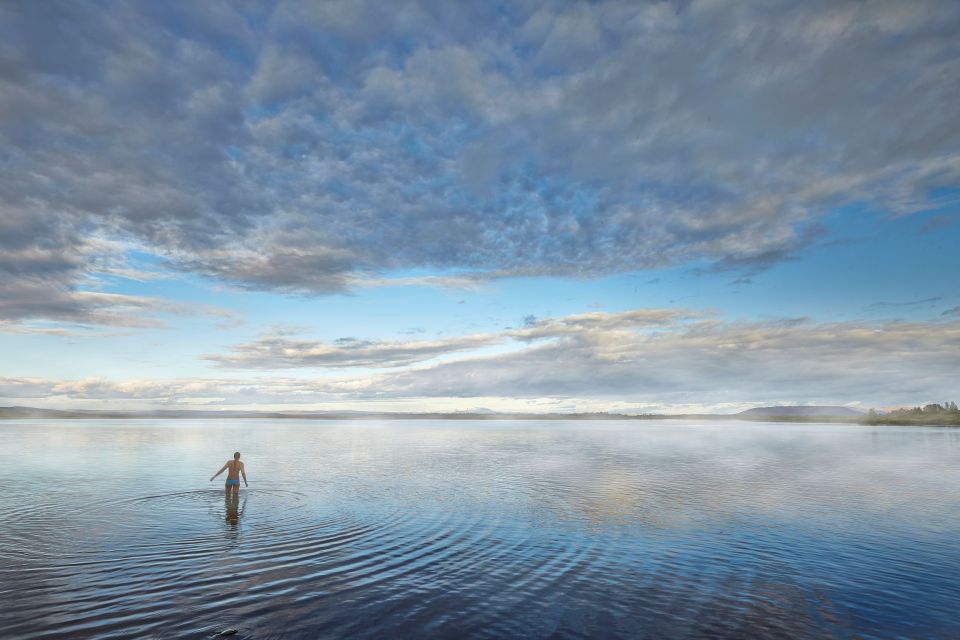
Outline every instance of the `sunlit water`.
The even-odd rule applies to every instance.
[[[204,638],[233,627],[238,638],[603,638],[960,638],[960,429],[686,422],[326,422],[242,420],[238,421],[0,421],[0,629],[4,638]],[[251,482],[234,505],[224,499],[222,479],[207,481],[236,448],[242,451]]]

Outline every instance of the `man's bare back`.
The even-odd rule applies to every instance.
[[[245,486],[249,486],[246,477],[244,464],[239,460],[240,456],[240,452],[235,452],[232,460],[228,460],[219,471],[210,478],[211,482],[226,469],[228,472],[225,484],[225,493],[229,495],[231,491],[236,495],[239,491],[239,480],[242,475]]]

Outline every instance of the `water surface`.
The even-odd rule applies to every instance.
[[[960,638],[960,429],[688,422],[302,421],[0,421],[0,634],[16,638],[207,638],[225,628],[237,628],[237,638],[785,638]],[[235,503],[224,498],[222,479],[207,480],[239,448],[251,482]]]

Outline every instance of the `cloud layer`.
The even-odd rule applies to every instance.
[[[282,333],[262,335],[251,342],[234,346],[227,355],[210,355],[205,358],[223,367],[257,369],[280,369],[306,367],[342,368],[351,367],[397,367],[429,360],[447,354],[474,349],[499,343],[503,339],[492,335],[475,335],[436,340],[406,341],[407,342],[363,340],[352,338],[343,338],[331,343],[290,338]]]
[[[209,354],[204,358],[223,368],[257,369],[320,368],[340,368],[359,367],[394,368],[431,360],[446,355],[504,343],[509,339],[525,342],[541,339],[594,334],[613,335],[639,328],[668,326],[677,320],[704,315],[688,311],[668,309],[640,309],[616,314],[596,312],[544,320],[528,317],[523,328],[506,330],[500,334],[478,334],[429,340],[390,341],[343,338],[330,342],[292,338],[289,331],[282,329],[265,333],[252,341],[232,346],[227,354]]]
[[[643,309],[617,313],[594,313],[528,322],[528,326],[499,334],[402,343],[364,343],[256,342],[236,348],[220,362],[259,369],[322,366],[339,369],[349,366],[392,367],[501,341],[514,340],[520,348],[492,355],[466,354],[437,363],[416,365],[378,374],[311,379],[276,376],[174,380],[86,380],[72,381],[14,378],[0,379],[0,398],[7,402],[20,398],[75,400],[138,400],[158,404],[216,404],[253,406],[314,405],[367,406],[378,403],[406,403],[409,407],[474,407],[480,403],[497,408],[560,409],[655,408],[688,407],[698,411],[727,407],[732,398],[745,405],[790,403],[844,404],[855,400],[868,407],[947,399],[955,395],[960,349],[960,322],[920,323],[818,323],[802,319],[772,322],[723,322],[702,313]]]
[[[696,261],[751,270],[785,257],[816,237],[816,219],[832,206],[862,200],[897,215],[925,208],[930,191],[960,181],[960,6],[953,2],[783,2],[734,6],[705,1],[682,3],[397,3],[385,12],[380,4],[360,0],[337,2],[201,3],[55,2],[12,3],[0,7],[0,144],[5,149],[0,182],[0,319],[20,322],[39,318],[96,324],[128,324],[143,300],[85,292],[87,279],[117,244],[141,247],[165,259],[168,266],[254,289],[315,294],[344,290],[401,268],[460,270],[496,276],[550,274],[589,276]]]

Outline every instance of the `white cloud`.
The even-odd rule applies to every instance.
[[[586,328],[564,334],[561,339],[538,343],[523,351],[454,362],[398,373],[376,381],[380,394],[450,397],[493,396],[537,398],[606,399],[612,402],[714,406],[725,402],[771,404],[805,402],[838,405],[854,401],[880,406],[949,396],[954,393],[960,353],[960,323],[817,323],[809,321],[743,323],[703,320],[690,323],[678,323],[657,331],[625,331],[618,327]]]
[[[345,338],[330,342],[289,338],[286,333],[263,335],[252,341],[232,347],[227,354],[204,356],[221,367],[256,369],[278,369],[308,367],[343,368],[350,367],[397,367],[433,359],[440,356],[456,352],[473,350],[503,342],[500,336],[480,334],[433,340],[397,341],[364,340]]]
[[[221,360],[254,367],[417,365],[377,374],[321,378],[278,376],[159,380],[88,380],[0,379],[0,398],[34,398],[48,404],[98,400],[138,401],[142,404],[189,403],[196,399],[222,398],[221,406],[298,406],[405,407],[409,410],[465,409],[472,407],[517,410],[630,410],[639,411],[718,410],[768,404],[858,404],[869,407],[941,401],[956,393],[955,381],[960,373],[960,322],[846,322],[820,323],[802,319],[762,322],[726,322],[702,313],[643,309],[617,313],[592,313],[531,322],[526,328],[506,331],[501,336],[464,336],[435,341],[318,343],[275,337],[239,346]],[[429,357],[482,347],[511,337],[528,347],[487,356],[470,355],[430,365],[422,363]]]

